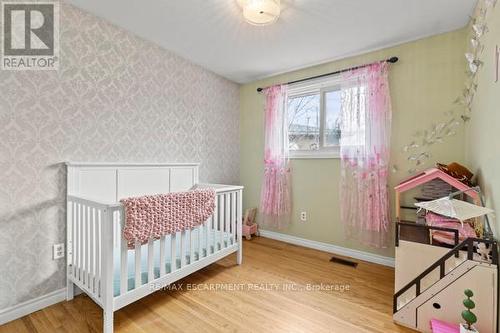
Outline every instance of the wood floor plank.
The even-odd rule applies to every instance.
[[[319,332],[349,333],[354,332],[414,332],[392,323],[392,298],[394,283],[394,271],[390,268],[361,261],[356,268],[329,262],[331,254],[264,238],[257,238],[244,242],[244,257],[242,266],[235,265],[235,254],[223,259],[179,281],[169,290],[161,290],[120,310],[115,313],[115,333],[175,332]],[[102,331],[102,310],[88,297],[81,295],[69,302],[62,302],[9,323],[0,327],[0,333],[34,333],[57,332],[96,333]],[[327,290],[328,286],[348,289]]]
[[[26,321],[27,317],[23,317],[23,318],[16,320],[0,326],[0,333],[9,333],[13,332],[24,333],[29,333],[36,332],[36,331],[29,321],[27,324]]]

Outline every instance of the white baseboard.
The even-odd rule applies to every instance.
[[[395,267],[395,262],[394,258],[382,256],[362,251],[342,247],[326,243],[310,240],[276,232],[259,229],[260,236],[292,244],[314,249],[330,253],[348,257],[369,262],[391,267]]]
[[[17,305],[1,310],[0,311],[0,326],[8,322],[19,318],[42,309],[49,306],[60,302],[66,300],[66,288],[63,288],[31,300],[17,304]]]

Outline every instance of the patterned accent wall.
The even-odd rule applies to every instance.
[[[54,243],[65,242],[65,161],[140,162],[200,162],[200,180],[221,183],[237,183],[239,179],[239,86],[181,58],[176,55],[72,6],[61,3],[61,63],[59,71],[0,71],[0,310],[66,286],[64,260],[53,261],[51,250]]]

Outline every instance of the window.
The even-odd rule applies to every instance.
[[[335,158],[339,157],[341,132],[340,129],[340,112],[341,94],[339,85],[331,80],[306,86],[296,86],[290,87],[287,107],[288,117],[288,127],[290,158]]]

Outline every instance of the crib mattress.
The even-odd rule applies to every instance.
[[[232,240],[229,233],[211,230],[208,236],[208,247],[205,238],[207,236],[202,234],[202,240],[201,253],[202,257],[207,256],[207,247],[210,253],[214,252],[214,243],[218,250],[232,244]],[[127,273],[128,279],[127,283],[128,287],[127,290],[131,290],[135,288],[135,250],[127,250]],[[114,283],[113,281],[114,296],[120,295],[120,275],[121,271],[120,264],[120,251],[114,251],[115,255],[114,262]],[[148,258],[148,246],[144,244],[141,248],[141,285],[148,284],[148,270],[147,266]],[[159,278],[160,274],[160,241],[154,241],[154,254],[153,258],[154,268],[154,279]],[[172,259],[170,238],[167,237],[165,243],[165,273],[171,273],[171,263]],[[198,235],[196,231],[191,233],[193,238],[191,241],[195,243],[194,261],[198,260],[200,256],[198,242]],[[188,244],[189,239],[188,237],[184,243],[185,248],[183,252],[187,264],[191,264],[191,252]],[[176,267],[179,268],[181,263],[181,255],[179,237],[178,233],[176,245]],[[221,237],[223,246],[221,246]],[[214,242],[214,237],[216,241]]]

